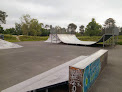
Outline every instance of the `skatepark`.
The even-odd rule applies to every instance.
[[[112,55],[112,58],[117,55],[116,51],[112,52],[112,50],[119,50],[115,48],[122,47],[120,46],[116,46],[117,40],[119,34],[119,30],[120,29],[116,28],[111,31],[108,31],[104,33],[98,41],[82,41],[78,39],[75,35],[76,34],[64,33],[57,33],[61,30],[52,28],[51,30],[50,28],[50,33],[49,37],[46,41],[22,42],[11,43],[4,40],[0,39],[0,50],[1,48],[0,56],[1,60],[0,65],[1,69],[0,74],[3,76],[0,76],[0,81],[2,84],[0,88],[1,92],[55,92],[87,92],[91,91],[92,92],[96,92],[104,90],[110,92],[111,92],[111,89],[102,87],[104,85],[101,81],[101,85],[99,86],[96,84],[99,79],[101,75],[104,75],[104,71],[106,72],[107,70],[103,69],[108,67],[109,62],[111,63],[109,60]],[[119,61],[121,60],[119,56],[118,58],[114,58]],[[112,78],[112,77],[106,80],[104,81],[109,83],[109,81],[108,80]],[[108,41],[110,45],[106,45],[106,41]],[[118,65],[115,69],[115,71],[117,70],[118,72]],[[97,44],[101,42],[103,43],[98,46],[99,45]],[[104,77],[109,78],[105,76],[110,73],[107,73]],[[120,86],[117,90],[121,90]],[[113,79],[111,80],[115,80],[114,83],[117,80]],[[101,78],[100,81],[102,80]],[[95,87],[98,86],[97,88]]]
[[[114,0],[96,0],[92,1],[88,0],[83,1],[79,0],[75,1],[76,0],[25,0],[11,0],[11,2],[5,0],[0,3],[0,92],[122,92],[122,22],[121,17],[122,13],[119,11],[122,11],[121,0],[118,1]]]
[[[93,41],[82,41],[78,39],[75,35],[76,34],[73,34],[69,33],[67,35],[65,31],[65,34],[60,33],[60,29],[58,29],[52,28],[50,31],[50,33],[49,38],[44,42],[57,43],[62,43],[60,42],[67,44],[69,44],[74,45],[72,44],[76,45],[80,45],[89,46],[102,42],[103,42],[103,48],[104,46],[106,41],[109,40],[109,46],[111,44],[115,44],[117,41],[119,33],[119,30],[116,26],[114,29],[109,31],[105,31],[105,32],[102,36],[97,42]]]
[[[74,34],[59,34],[57,29],[52,28],[50,32],[51,32],[50,36],[49,37],[46,41],[42,42],[43,41],[25,42],[19,42],[13,43],[2,40],[0,40],[1,46],[1,50],[0,54],[1,60],[0,65],[1,69],[0,74],[3,76],[0,76],[0,81],[2,84],[0,88],[1,92],[33,92],[80,92],[86,92],[90,91],[92,92],[96,92],[104,90],[109,92],[110,91],[111,92],[111,89],[104,87],[104,82],[109,82],[110,73],[111,69],[105,70],[107,67],[111,67],[112,66],[108,66],[111,60],[111,55],[113,59],[113,57],[117,56],[111,51],[114,50],[119,50],[115,48],[120,46],[115,46],[117,40],[118,32],[119,34],[118,29],[113,30],[112,32],[108,32],[104,34],[103,35],[97,42],[91,41],[82,41],[77,38]],[[106,81],[100,83],[98,87],[97,80],[98,80],[99,83],[99,79],[101,75],[104,75],[106,79],[105,80],[103,76],[102,78]],[[106,46],[105,42],[109,39],[109,44],[110,45]],[[99,46],[96,44],[100,42],[104,42]],[[121,87],[117,86],[117,90],[121,90]],[[118,72],[118,65],[115,69],[115,71],[117,70]],[[120,62],[120,57],[118,58],[114,58],[119,60]],[[115,78],[112,82],[116,82]],[[112,87],[114,86],[112,85],[106,85]],[[103,72],[106,72],[107,70],[108,72],[104,74]],[[116,59],[113,64],[115,64]],[[100,81],[102,80],[101,78]]]
[[[5,92],[10,92],[10,91],[14,92],[18,92],[33,91],[31,90],[38,92],[68,92],[69,88],[68,79],[68,73],[67,75],[68,69],[63,71],[67,72],[65,74],[61,73],[60,69],[66,66],[67,67],[71,66],[81,61],[102,49],[104,49],[108,50],[108,59],[107,64],[104,68],[95,82],[93,86],[91,86],[89,91],[92,92],[112,92],[114,89],[116,92],[120,92],[122,90],[121,85],[122,81],[121,80],[121,70],[121,54],[122,47],[119,45],[115,46],[114,48],[110,46],[103,48],[103,45],[99,46],[100,47],[93,46],[91,47],[87,46],[69,45],[63,44],[61,43],[57,44],[50,42],[34,41],[36,42],[19,42],[15,43],[22,47],[21,48],[1,49],[0,56],[1,60],[0,65],[1,69],[0,74],[3,76],[0,76],[0,81],[2,85],[0,85],[0,91]],[[57,78],[61,78],[61,81],[57,82],[59,80],[51,79],[54,77],[47,78],[47,84],[46,82],[41,76],[47,75],[48,76],[52,76],[50,68],[54,73],[55,71],[54,76],[55,76],[59,75],[59,77]],[[51,81],[52,84],[48,84],[48,81]],[[60,77],[61,76],[67,76],[65,80],[65,77]],[[64,81],[62,81],[62,78],[64,78]],[[40,83],[38,85],[38,83],[40,79]],[[70,63],[70,62],[74,62],[75,63]],[[64,74],[62,75],[59,73]]]

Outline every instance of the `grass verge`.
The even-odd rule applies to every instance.
[[[48,39],[48,36],[40,36],[42,37],[38,36],[21,36],[19,37],[20,41],[44,41]]]
[[[4,35],[4,40],[11,42],[18,42],[18,41],[15,36],[7,34],[8,35]]]
[[[79,40],[86,41],[97,41],[102,37],[100,36],[90,36],[92,37],[88,36],[81,36],[77,37]],[[118,44],[121,45],[122,45],[122,35],[119,35],[118,38]]]
[[[19,40],[22,41],[44,41],[48,39],[48,36],[19,36]],[[93,37],[87,36],[79,36],[77,37],[79,40],[86,41],[97,41],[102,37],[100,36],[91,36]],[[19,42],[17,38],[15,37],[17,36],[9,35],[4,35],[4,39],[11,42]],[[118,36],[118,44],[121,45],[122,45],[122,35]]]

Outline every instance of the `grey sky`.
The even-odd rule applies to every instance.
[[[20,20],[19,18],[24,14],[30,14],[32,18],[36,18],[41,22],[45,24],[53,25],[54,26],[58,25],[62,27],[68,27],[66,26],[70,23],[75,23],[78,27],[81,25],[85,25],[85,26],[90,22],[92,18],[95,18],[97,22],[103,25],[105,20],[109,18],[112,18],[116,20],[117,27],[118,26],[122,26],[122,18],[121,20],[122,14],[122,0],[0,0],[0,10],[5,11],[8,15],[7,19],[7,23],[2,25],[3,26],[6,28],[14,27],[15,22],[20,22]]]

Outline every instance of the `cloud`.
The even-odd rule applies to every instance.
[[[92,20],[90,19],[95,18],[97,22],[103,25],[105,20],[111,17],[115,19],[118,26],[122,26],[122,19],[121,21],[122,12],[121,14],[122,9],[122,5],[121,7],[122,1],[120,0],[10,0],[3,0],[0,4],[0,9],[6,12],[7,12],[8,16],[7,20],[7,24],[2,25],[6,28],[13,27],[14,27],[14,23],[20,21],[19,18],[24,14],[30,14],[32,18],[36,18],[41,22],[46,24],[55,25],[53,26],[58,25],[62,27],[68,27],[66,26],[70,23],[74,23],[78,26],[83,25],[87,26],[86,25]]]

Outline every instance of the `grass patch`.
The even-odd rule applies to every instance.
[[[4,40],[11,42],[18,42],[18,41],[15,36],[7,34],[4,35]]]
[[[79,40],[86,41],[97,41],[102,37],[100,36],[90,36],[92,37],[88,36],[81,36],[77,37]]]
[[[122,45],[122,35],[118,36],[118,44],[121,45]]]
[[[41,36],[43,37],[37,36],[21,36],[19,37],[20,41],[44,41],[48,39],[48,36]]]
[[[77,37],[79,40],[86,41],[97,41],[102,37],[100,36],[90,36],[92,37],[88,36],[79,36]],[[121,45],[122,45],[122,35],[119,35],[118,38],[118,44]]]

